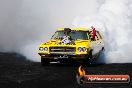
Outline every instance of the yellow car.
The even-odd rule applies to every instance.
[[[64,62],[68,62],[81,61],[85,63],[90,63],[90,61],[95,60],[98,55],[102,50],[103,52],[104,47],[104,43],[101,35],[98,30],[97,32],[96,30],[96,35],[95,40],[91,40],[90,31],[92,29],[88,28],[59,28],[55,33],[50,40],[46,42],[39,45],[39,48],[38,53],[41,57],[41,61],[42,65],[47,65],[52,62],[57,62],[59,63]]]

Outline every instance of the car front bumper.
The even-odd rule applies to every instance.
[[[47,59],[51,61],[79,61],[84,60],[89,57],[88,56],[87,54],[45,54],[39,53],[39,54],[41,57],[41,59]]]

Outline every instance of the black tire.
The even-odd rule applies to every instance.
[[[93,59],[92,50],[90,50],[89,55],[88,59],[89,57],[89,59]]]
[[[89,65],[92,64],[93,55],[92,54],[92,50],[89,51],[89,55],[87,55],[87,56],[83,61],[84,66],[85,65]]]
[[[92,51],[91,49],[88,56],[89,64],[92,64],[93,60],[92,62],[93,58]]]
[[[50,62],[48,58],[42,58],[41,56],[41,64],[44,66],[46,66],[50,64]]]
[[[89,55],[88,54],[84,60],[83,61],[84,66],[85,65],[89,65],[90,63],[89,59]]]

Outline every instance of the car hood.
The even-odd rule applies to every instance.
[[[72,47],[77,46],[87,46],[91,43],[90,42],[89,40],[72,40],[73,42],[69,44],[63,44],[59,43],[62,41],[60,40],[51,40],[47,42],[46,42],[40,45],[43,46],[50,46],[48,47],[53,46],[72,46],[70,47],[74,46]]]

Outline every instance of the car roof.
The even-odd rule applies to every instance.
[[[70,28],[71,30],[82,31],[87,31],[91,29],[89,28]],[[66,28],[59,28],[56,30],[62,31]]]

